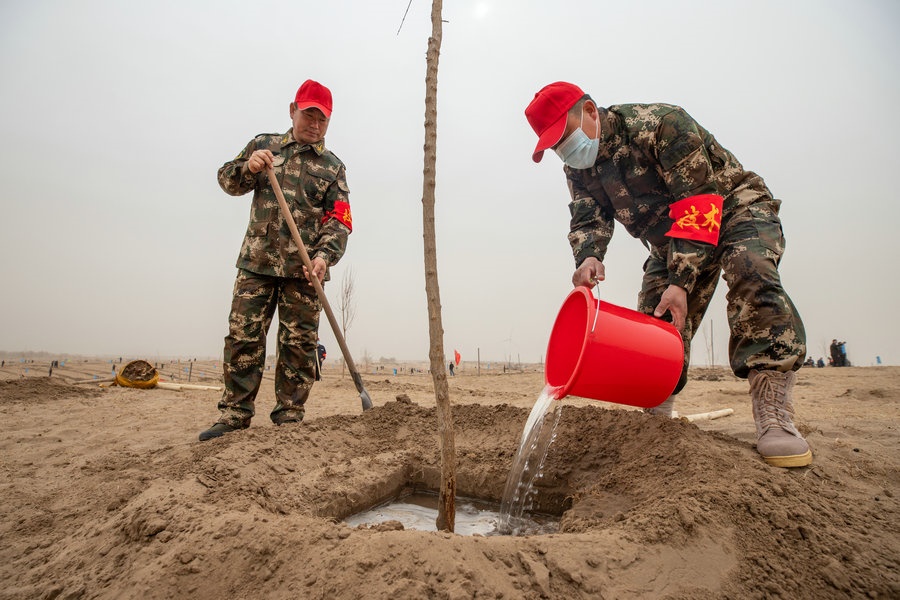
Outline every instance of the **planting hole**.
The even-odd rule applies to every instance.
[[[391,521],[398,521],[407,529],[423,531],[436,531],[436,523],[439,495],[434,491],[413,491],[368,510],[348,517],[344,520],[351,528],[363,525],[375,525]],[[460,535],[501,535],[497,528],[500,515],[500,503],[464,497],[457,497],[454,532]],[[520,526],[515,530],[518,535],[530,535],[554,533],[558,531],[559,517],[540,513],[526,513],[522,516]]]

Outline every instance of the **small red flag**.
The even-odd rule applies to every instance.
[[[458,366],[460,362],[461,358],[461,356],[459,352],[455,350],[454,351],[455,364]]]
[[[670,237],[688,239],[713,245],[717,245],[719,236],[723,202],[723,197],[715,194],[703,194],[685,198],[670,205],[669,217],[674,221],[670,230],[665,235]]]

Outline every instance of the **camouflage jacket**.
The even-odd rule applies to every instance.
[[[344,163],[321,143],[314,145],[298,144],[290,131],[284,134],[262,134],[255,137],[235,159],[224,164],[218,171],[218,183],[228,195],[239,196],[254,191],[248,226],[236,266],[255,273],[283,277],[302,277],[302,262],[298,249],[282,216],[276,196],[265,171],[254,175],[243,167],[254,150],[269,149],[275,156],[275,172],[310,258],[321,257],[329,267],[337,263],[345,251],[350,228],[333,216],[336,202],[349,203]]]
[[[602,124],[599,154],[594,166],[587,169],[564,167],[571,196],[569,239],[577,266],[590,256],[603,260],[617,220],[632,235],[648,246],[652,245],[668,259],[669,282],[691,290],[695,284],[697,273],[713,259],[714,247],[697,241],[665,237],[673,224],[669,216],[669,204],[697,194],[717,194],[724,197],[721,226],[723,236],[730,224],[753,218],[753,211],[748,209],[758,203],[766,203],[776,216],[779,202],[773,199],[761,177],[744,169],[737,159],[680,107],[664,104],[622,104],[600,109]]]

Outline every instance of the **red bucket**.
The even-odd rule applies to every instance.
[[[654,317],[596,299],[588,288],[579,286],[567,296],[554,323],[547,349],[545,376],[546,384],[554,388],[554,397],[561,398],[570,395],[646,408],[658,406],[673,392],[682,372],[684,356],[683,343],[680,335],[673,325]]]

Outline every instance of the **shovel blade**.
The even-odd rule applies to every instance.
[[[360,398],[362,403],[362,407],[364,411],[371,409],[373,405],[372,401],[368,394],[364,389],[360,393]]]
[[[363,411],[370,410],[373,406],[372,401],[364,387],[360,374],[354,371],[351,375],[354,381],[357,390],[358,390],[362,404]]]

